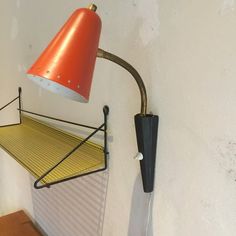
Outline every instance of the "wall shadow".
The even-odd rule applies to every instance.
[[[153,195],[149,193],[144,193],[142,183],[141,174],[139,174],[136,179],[133,190],[130,217],[129,223],[128,236],[153,236],[153,223],[152,219],[153,199]]]

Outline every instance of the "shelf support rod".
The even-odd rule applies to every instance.
[[[46,187],[50,187],[50,186],[70,180],[74,179],[75,178],[80,177],[98,172],[103,171],[107,169],[107,158],[108,154],[107,147],[107,118],[109,111],[109,110],[108,106],[104,106],[103,110],[104,116],[104,123],[100,126],[93,132],[82,141],[74,148],[68,153],[67,153],[65,157],[64,157],[56,164],[47,171],[40,177],[35,181],[34,186],[36,189],[40,189]],[[48,183],[41,185],[39,185],[39,182],[43,180],[47,175],[57,167],[71,155],[81,146],[99,131],[103,128],[104,126],[104,152],[105,164],[103,168],[93,171],[75,176],[67,178],[61,180]]]

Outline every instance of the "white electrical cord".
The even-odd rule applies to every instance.
[[[148,203],[147,216],[146,221],[145,236],[153,236],[149,234],[151,233],[150,230],[152,218],[152,214],[153,200],[153,192],[150,193],[145,193],[145,195],[146,195],[148,199]],[[134,156],[135,161],[136,160],[143,160],[143,154],[139,152]]]
[[[152,235],[149,235],[150,227],[151,223],[150,225],[152,218],[152,214],[153,198],[153,192],[152,192],[148,194],[148,209],[147,214],[146,229],[145,236],[150,236]]]

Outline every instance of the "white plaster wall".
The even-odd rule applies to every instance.
[[[236,21],[235,3],[231,0],[190,1],[186,0],[173,1],[167,0],[131,0],[127,1],[96,1],[103,25],[100,47],[111,51],[127,60],[136,67],[142,76],[147,87],[149,100],[149,110],[160,115],[160,121],[155,190],[150,235],[157,236],[213,236],[231,236],[235,234],[236,226],[236,192],[235,188],[236,172],[236,131],[236,79],[236,29],[235,25]],[[102,121],[101,109],[104,104],[109,104],[111,111],[109,122],[113,140],[110,144],[110,174],[103,236],[134,236],[132,232],[139,236],[144,235],[146,214],[148,197],[142,193],[139,175],[139,163],[132,159],[136,152],[136,145],[133,121],[133,115],[139,111],[139,95],[135,84],[127,72],[115,65],[101,60],[97,61],[90,103],[81,104],[67,100],[44,91],[25,79],[24,71],[36,58],[75,8],[88,5],[89,1],[41,0],[0,1],[0,21],[1,37],[0,49],[2,56],[0,67],[1,82],[0,93],[1,103],[14,96],[19,84],[23,87],[24,107],[33,110],[51,115],[95,125]],[[0,157],[0,213],[5,213],[24,207],[33,216],[28,174],[5,154],[1,150]],[[0,119],[15,119],[13,112]]]
[[[152,77],[151,103],[153,108],[161,114],[161,123],[159,137],[157,178],[156,185],[156,195],[154,205],[154,231],[156,235],[177,236],[187,235],[196,236],[202,235],[227,236],[235,235],[236,225],[236,177],[236,148],[235,143],[236,121],[236,46],[235,42],[236,34],[236,13],[234,9],[234,1],[172,1],[166,0],[159,3],[161,27],[159,41],[160,51],[155,53],[158,57],[158,70],[156,75],[153,70]],[[156,61],[154,56],[151,61]]]

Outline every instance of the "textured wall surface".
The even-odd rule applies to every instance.
[[[154,230],[157,235],[174,236],[189,235],[196,236],[201,235],[230,236],[235,234],[236,226],[236,192],[235,171],[236,151],[235,147],[236,121],[236,112],[235,108],[236,102],[236,46],[235,42],[236,32],[236,15],[234,1],[218,1],[214,0],[206,1],[170,1],[166,0],[159,3],[161,25],[159,42],[160,52],[158,56],[158,79],[154,83],[155,76],[152,77],[152,97],[153,107],[157,107],[154,103],[158,100],[158,110],[162,118],[160,132],[158,162],[156,181],[156,194],[154,206]]]
[[[135,83],[127,72],[115,65],[101,59],[97,61],[91,95],[89,104],[78,104],[42,90],[25,79],[25,70],[36,58],[75,8],[88,5],[88,1],[42,0],[13,0],[0,2],[0,49],[2,57],[0,65],[0,75],[1,79],[0,94],[1,103],[14,96],[18,85],[23,87],[24,107],[36,111],[59,117],[95,125],[101,122],[100,112],[103,105],[108,104],[111,110],[109,125],[112,138],[109,144],[111,159],[103,236],[143,236],[148,231],[150,236],[223,236],[233,236],[236,230],[236,155],[236,109],[236,43],[236,13],[234,0],[178,0],[160,0],[96,1],[103,25],[100,47],[109,50],[130,62],[141,74],[147,87],[149,102],[148,110],[160,115],[160,124],[158,145],[155,192],[151,197],[142,193],[139,165],[133,158],[137,152],[133,120],[133,115],[139,112],[139,94]],[[24,207],[33,217],[29,175],[1,151],[0,156],[0,213],[5,213]],[[14,119],[15,113],[11,111],[1,117],[1,121]],[[153,216],[149,218],[149,230],[146,229],[149,205]]]

